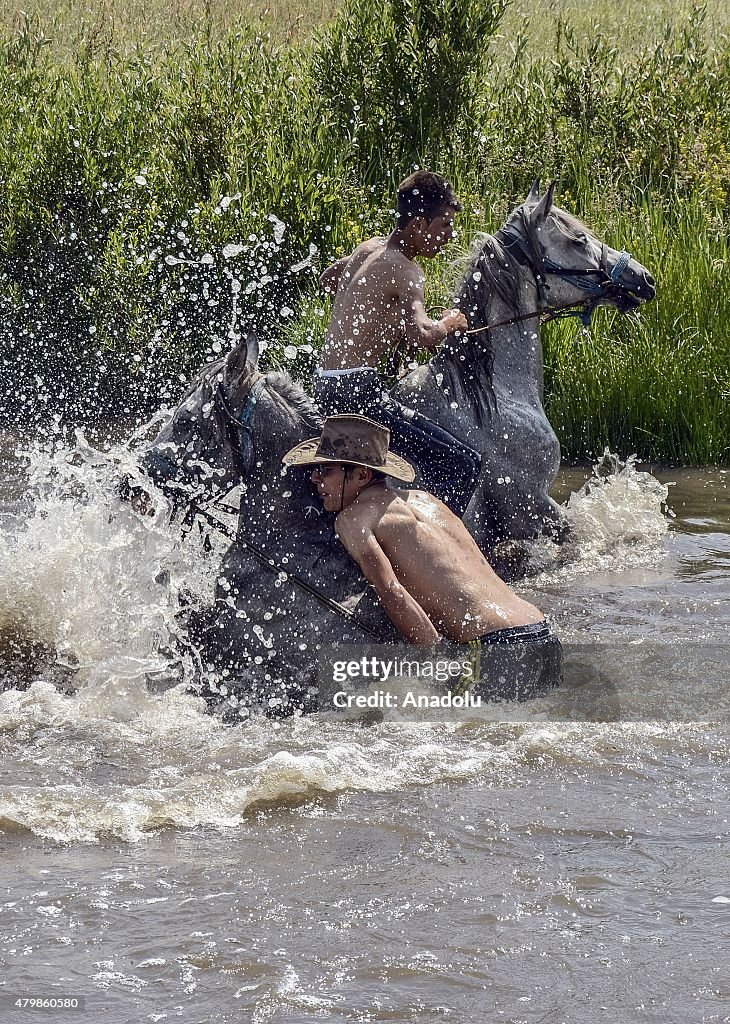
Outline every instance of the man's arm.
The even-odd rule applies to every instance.
[[[432,320],[428,315],[425,308],[421,281],[414,279],[414,275],[407,270],[403,273],[401,286],[398,290],[402,313],[402,325],[408,344],[430,349],[439,346],[451,332],[468,330],[468,322],[464,314],[458,309],[448,309],[440,320]]]
[[[425,612],[398,580],[388,558],[373,533],[364,528],[358,520],[347,519],[336,524],[337,533],[344,546],[359,565],[367,581],[374,587],[387,614],[402,636],[411,643],[430,646],[438,641],[439,635]]]
[[[327,268],[320,276],[320,283],[325,291],[334,295],[336,292],[343,272],[347,264],[350,260],[352,256],[346,256],[338,260]]]

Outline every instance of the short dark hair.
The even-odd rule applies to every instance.
[[[409,176],[399,184],[397,196],[397,226],[403,229],[412,218],[422,216],[431,221],[444,206],[459,211],[464,208],[455,194],[451,185],[443,176],[431,171],[419,170]]]

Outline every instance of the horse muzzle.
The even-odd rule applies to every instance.
[[[642,302],[654,300],[656,294],[656,286],[654,278],[648,271],[644,271],[643,278],[633,292],[637,299]]]
[[[617,275],[617,266],[610,275],[611,283],[608,289],[611,300],[621,312],[625,312],[636,307],[644,302],[653,300],[656,294],[656,287],[654,278],[640,263],[631,257]]]

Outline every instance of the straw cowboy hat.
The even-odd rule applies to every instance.
[[[326,418],[320,437],[310,439],[299,444],[284,455],[282,461],[287,466],[303,466],[330,463],[348,463],[378,471],[405,482],[413,482],[416,472],[407,461],[389,451],[390,433],[388,428],[366,417],[355,415],[336,415]]]

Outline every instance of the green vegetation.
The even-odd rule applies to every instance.
[[[244,27],[271,35],[277,42],[290,42],[311,37],[318,29],[329,23],[343,6],[343,0],[181,0],[55,0],[8,0],[0,10],[0,36],[9,37],[20,29],[26,17],[41,29],[56,57],[76,59],[79,53],[100,54],[109,51],[126,56],[137,48],[164,53],[202,35],[216,44]],[[630,0],[620,0],[610,5],[587,5],[584,0],[512,0],[500,23],[493,45],[499,55],[507,55],[519,33],[526,35],[530,52],[540,57],[553,57],[561,20],[570,24],[581,37],[603,32],[625,55],[655,44],[667,25],[679,24],[693,9],[693,0],[645,0],[640,5]],[[730,27],[730,10],[725,0],[706,0],[705,30],[711,43]]]
[[[317,270],[370,233],[389,229],[395,183],[417,163],[447,172],[465,202],[460,236],[497,228],[537,175],[560,180],[559,199],[613,244],[631,250],[658,277],[659,299],[629,318],[599,310],[588,337],[569,323],[546,330],[548,409],[569,458],[613,448],[671,462],[730,462],[730,48],[723,5],[693,10],[672,2],[609,10],[604,30],[588,24],[573,0],[531,6],[532,22],[520,23],[526,0],[508,7],[505,0],[312,0],[276,10],[209,0],[158,0],[92,8],[72,0],[51,6],[37,0],[33,15],[6,17],[0,52],[0,123],[6,143],[0,158],[0,417],[41,421],[57,410],[71,417],[143,411],[177,395],[181,378],[249,325],[270,342],[268,357],[305,377],[327,318],[316,289]],[[430,302],[448,302],[449,272],[444,263],[432,274]],[[647,17],[650,11],[662,11],[656,28]]]

